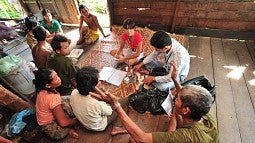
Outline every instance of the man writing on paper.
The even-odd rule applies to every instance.
[[[170,118],[168,132],[158,132],[146,133],[135,124],[129,117],[122,108],[118,102],[117,98],[111,93],[106,93],[108,97],[110,97],[112,101],[109,102],[113,109],[115,109],[118,115],[124,126],[130,135],[130,142],[147,143],[188,143],[193,142],[214,143],[218,143],[218,133],[216,123],[212,116],[208,113],[210,109],[213,102],[212,98],[209,92],[204,88],[199,86],[193,85],[188,85],[182,88],[180,84],[178,83],[176,78],[177,68],[174,62],[170,62],[173,66],[173,71],[171,76],[177,89],[178,94],[176,99],[173,113]]]

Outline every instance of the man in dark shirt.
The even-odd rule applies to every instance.
[[[52,39],[51,46],[53,50],[53,51],[49,57],[46,64],[46,67],[54,69],[57,73],[59,77],[60,77],[62,82],[61,84],[62,85],[55,89],[62,95],[70,95],[72,87],[75,86],[75,82],[74,81],[76,73],[76,68],[71,61],[72,60],[65,56],[70,54],[70,51],[68,39],[64,36],[60,35],[57,35]]]

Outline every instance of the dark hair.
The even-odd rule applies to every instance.
[[[32,28],[37,26],[38,24],[39,23],[35,20],[30,18],[26,18],[25,21],[26,28],[29,30],[32,30]]]
[[[98,83],[98,81],[99,71],[95,68],[90,66],[86,66],[82,68],[76,73],[76,76],[77,88],[80,94],[87,96],[90,93],[88,92],[93,92],[95,91],[95,87]]]
[[[53,71],[53,69],[41,68],[43,69],[40,69],[36,71],[35,72],[35,79],[33,81],[34,85],[35,83],[36,91],[38,92],[42,90],[51,90],[47,88],[46,89],[46,84],[50,84],[51,83],[53,79],[52,80],[51,74]]]
[[[51,47],[52,47],[54,51],[62,49],[61,48],[61,42],[68,42],[68,40],[65,36],[61,35],[55,35],[53,39],[52,38]]]
[[[0,58],[2,58],[8,56],[8,54],[2,51],[0,51]]]
[[[33,34],[35,39],[37,39],[37,41],[44,41],[46,38],[46,31],[43,27],[39,26],[38,26],[34,29],[33,30]]]
[[[48,13],[51,13],[49,9],[43,9],[42,12],[43,17],[44,16]]]
[[[86,5],[82,4],[79,6],[79,11],[82,11],[80,10],[84,8],[88,9],[88,7]]]
[[[212,105],[213,101],[212,97],[209,91],[204,88],[200,86],[194,85],[188,85],[183,87],[180,94],[181,96],[180,98],[182,103],[182,107],[188,107],[190,110],[189,118],[194,119],[192,120],[198,121],[202,118],[201,117],[208,113]]]
[[[133,29],[135,26],[135,22],[132,20],[134,19],[128,18],[124,20],[123,23],[123,28],[126,29]]]
[[[156,34],[155,32],[151,38],[150,43],[153,47],[160,49],[162,49],[166,46],[168,46],[172,44],[172,41],[170,36],[164,31],[157,31]]]

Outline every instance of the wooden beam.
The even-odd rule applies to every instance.
[[[178,11],[180,6],[179,7],[180,3],[180,0],[177,0],[176,5],[176,6],[173,18],[172,23],[171,29],[171,33],[175,32],[174,31],[176,22],[177,16]]]
[[[27,102],[26,102],[20,98],[19,97],[8,90],[1,85],[0,86],[0,105],[1,105],[5,107],[14,111],[14,112],[18,112],[27,108],[29,108],[33,106]]]

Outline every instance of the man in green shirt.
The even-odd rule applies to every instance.
[[[72,87],[75,85],[74,80],[76,73],[76,67],[73,65],[72,60],[65,56],[70,54],[70,52],[69,43],[67,38],[61,35],[57,35],[52,39],[51,46],[53,50],[53,51],[50,55],[47,60],[46,67],[54,69],[60,78],[61,80],[61,86],[55,89],[62,95],[70,95]]]
[[[108,101],[112,107],[117,113],[119,118],[131,137],[129,142],[144,143],[193,143],[219,143],[218,134],[216,123],[208,113],[211,107],[213,100],[209,92],[205,88],[195,85],[188,85],[182,88],[178,82],[176,77],[178,72],[175,62],[171,62],[173,67],[173,71],[171,77],[174,82],[176,89],[177,93],[177,97],[175,101],[175,105],[172,116],[170,118],[168,132],[160,132],[146,133],[135,124],[128,116],[121,107],[117,99],[112,93],[105,92],[109,99],[105,99],[106,103]]]

